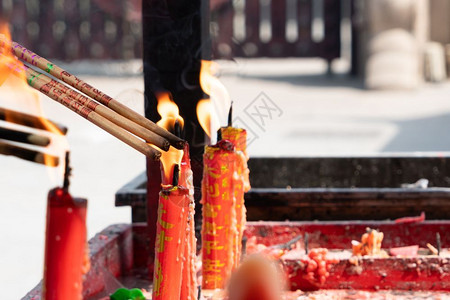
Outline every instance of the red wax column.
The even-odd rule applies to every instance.
[[[189,190],[189,206],[186,235],[186,242],[183,256],[184,260],[182,276],[181,294],[180,299],[183,300],[197,300],[197,283],[195,263],[196,261],[196,245],[197,241],[195,235],[195,221],[194,217],[195,213],[195,208],[193,178],[193,173],[191,169],[189,154],[189,146],[186,144],[184,151],[180,169],[180,184]]]
[[[67,191],[61,188],[55,188],[49,192],[48,197],[46,231],[44,275],[43,286],[43,299],[48,300],[78,300],[82,299],[82,275],[86,268],[87,261],[86,258],[86,222],[87,200],[72,197]]]
[[[231,142],[222,139],[217,145],[205,147],[204,160],[204,171],[202,185],[203,223],[202,226],[202,272],[203,278],[202,287],[205,289],[223,289],[231,273],[234,261],[233,250],[234,238],[236,234],[235,202],[232,175],[234,174],[237,155]]]
[[[250,191],[249,172],[247,165],[248,158],[246,142],[247,136],[246,130],[228,126],[230,127],[221,127],[221,133],[222,139],[230,141],[234,146],[239,158],[237,164],[236,172],[233,177],[234,187],[235,185],[234,194],[236,201],[236,221],[237,235],[235,236],[233,250],[234,248],[234,269],[239,266],[242,249],[242,240],[246,222],[246,211],[244,199],[244,193]]]
[[[187,189],[179,186],[164,186],[160,193],[158,211],[156,234],[155,253],[153,288],[153,300],[179,300],[181,289],[181,278],[183,263],[182,257],[185,243],[185,235],[189,202],[189,194]]]

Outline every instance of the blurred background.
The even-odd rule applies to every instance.
[[[450,149],[450,140],[447,134],[450,123],[450,84],[448,80],[450,61],[450,1],[444,0],[209,0],[209,32],[211,39],[211,57],[221,65],[219,76],[234,102],[234,123],[249,130],[249,156],[322,156],[445,155]],[[142,10],[140,0],[0,0],[1,18],[8,23],[13,40],[49,59],[127,105],[144,113],[144,88],[142,54]],[[7,156],[0,156],[0,288],[7,293],[6,299],[18,299],[39,282],[42,274],[46,195],[49,189],[61,183],[57,176],[49,177],[47,168]],[[90,237],[111,223],[130,222],[130,209],[114,207],[114,194],[122,186],[145,169],[144,157],[62,106],[43,96],[39,96],[45,116],[69,127],[67,136],[71,152],[73,172],[71,194],[89,199],[88,229]],[[20,104],[21,98],[2,86],[0,90],[0,107],[12,101]]]

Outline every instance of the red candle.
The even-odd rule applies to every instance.
[[[233,240],[234,262],[234,268],[238,268],[241,258],[243,233],[245,228],[246,218],[246,211],[244,199],[244,193],[250,191],[249,172],[247,165],[248,158],[246,146],[247,132],[243,129],[229,126],[220,128],[222,139],[230,141],[234,146],[237,153],[236,172],[233,176],[234,188],[234,194],[236,201],[236,223],[237,233]]]
[[[73,198],[65,189],[59,188],[55,188],[48,193],[45,251],[44,277],[43,284],[43,299],[48,300],[78,300],[82,299],[82,273],[87,271],[88,260],[86,260],[86,222],[87,200],[78,198]]]
[[[180,169],[180,184],[189,190],[189,208],[187,225],[186,236],[186,242],[183,256],[184,260],[182,276],[181,294],[180,297],[181,300],[197,300],[197,282],[195,265],[196,257],[196,245],[197,241],[195,235],[195,221],[194,217],[195,213],[195,208],[193,180],[193,174],[191,168],[189,154],[189,147],[186,143]]]
[[[203,278],[202,287],[205,289],[223,289],[231,273],[234,263],[233,251],[234,241],[237,233],[236,228],[236,214],[234,192],[234,184],[232,178],[236,168],[237,155],[231,142],[222,139],[216,146],[205,146],[204,163],[204,169],[202,185],[203,220],[202,229],[202,272]]]
[[[189,202],[189,192],[185,187],[168,185],[163,187],[159,198],[157,227],[155,249],[154,274],[153,285],[153,300],[179,300],[180,298],[183,261],[182,257],[186,238],[185,233]]]

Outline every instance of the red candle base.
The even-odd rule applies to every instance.
[[[155,259],[153,287],[153,300],[179,300],[180,298],[182,273],[184,248],[186,240],[186,234],[187,218],[189,207],[189,203],[188,190],[181,187],[171,187],[164,187],[160,194],[158,212],[157,227],[155,249]]]
[[[49,192],[48,197],[45,250],[44,278],[43,287],[43,299],[48,300],[78,300],[82,299],[82,274],[86,271],[88,263],[86,259],[86,221],[87,199],[73,198],[66,190],[59,188],[55,188]]]

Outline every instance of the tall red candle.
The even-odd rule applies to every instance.
[[[197,300],[197,282],[195,265],[196,257],[197,240],[195,236],[195,208],[193,178],[193,173],[191,169],[189,154],[189,147],[186,143],[180,169],[180,184],[189,190],[189,199],[190,201],[189,206],[186,235],[186,242],[183,256],[184,262],[183,266],[181,292],[180,299],[183,300]]]
[[[183,261],[182,257],[186,238],[185,235],[189,201],[189,191],[184,187],[168,185],[163,187],[159,198],[157,227],[155,249],[154,274],[153,285],[153,300],[179,300],[180,298]]]
[[[222,139],[230,141],[234,146],[237,153],[236,170],[235,174],[233,174],[234,190],[234,194],[236,202],[236,223],[237,233],[234,239],[233,249],[234,253],[234,269],[239,266],[241,258],[243,233],[245,228],[246,218],[246,211],[244,197],[244,193],[250,191],[249,172],[247,162],[248,158],[246,141],[247,137],[247,133],[244,129],[228,126],[220,129]]]
[[[48,300],[78,300],[82,299],[82,279],[83,271],[86,271],[86,222],[87,200],[78,198],[73,198],[64,188],[55,188],[49,192],[48,196],[46,230],[45,251],[44,278],[43,283],[43,299]]]
[[[237,233],[236,228],[234,186],[232,178],[236,167],[237,155],[231,142],[222,139],[217,145],[205,147],[204,160],[204,169],[202,185],[203,222],[202,227],[202,272],[203,278],[202,287],[205,289],[223,289],[231,273],[233,266],[234,259],[233,254],[234,240]]]

